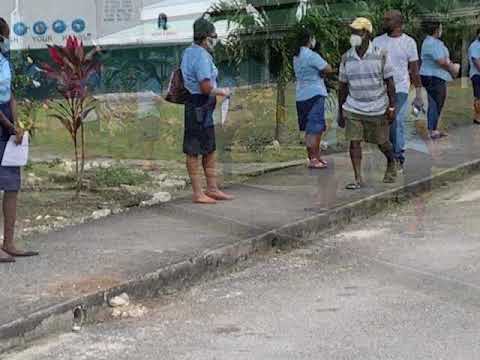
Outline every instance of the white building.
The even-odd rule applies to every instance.
[[[193,34],[192,26],[194,21],[208,9],[214,0],[1,0],[0,9],[0,15],[12,24],[12,49],[40,49],[51,43],[64,43],[66,36],[73,35],[79,37],[87,44],[116,45],[178,44],[192,41]],[[158,16],[162,13],[168,17],[167,30],[158,29]],[[227,26],[225,22],[216,24],[219,36],[225,35],[227,31]]]

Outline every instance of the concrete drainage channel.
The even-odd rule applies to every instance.
[[[131,299],[143,299],[161,296],[192,285],[207,277],[212,276],[258,254],[266,253],[275,247],[294,246],[306,243],[313,233],[317,237],[325,233],[340,229],[348,224],[354,219],[369,217],[383,210],[388,206],[408,199],[414,194],[441,187],[449,182],[460,181],[480,170],[480,160],[475,160],[441,172],[431,177],[404,186],[389,190],[302,220],[285,226],[276,230],[267,232],[262,235],[243,240],[237,243],[212,250],[159,270],[110,289],[89,294],[39,311],[0,327],[0,355],[17,347],[24,347],[31,341],[55,333],[74,331],[80,331],[84,325],[93,323],[108,311],[110,300],[124,293],[129,295]]]

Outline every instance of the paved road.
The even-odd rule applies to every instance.
[[[149,274],[221,247],[237,244],[245,240],[317,215],[320,208],[335,209],[414,182],[467,162],[480,159],[480,127],[453,128],[448,137],[429,149],[423,144],[410,141],[410,148],[407,152],[408,161],[404,176],[399,178],[396,184],[385,184],[381,182],[385,168],[385,159],[377,149],[365,153],[364,159],[365,177],[369,186],[360,191],[353,193],[344,189],[345,185],[353,179],[351,165],[347,154],[335,154],[327,158],[331,165],[327,171],[310,171],[304,165],[254,177],[246,183],[233,186],[228,189],[238,197],[235,201],[222,203],[208,208],[192,204],[189,199],[181,199],[162,206],[144,209],[133,209],[127,213],[41,235],[27,236],[25,246],[38,249],[42,255],[33,259],[21,259],[15,264],[5,265],[0,268],[0,338],[9,332],[4,330],[23,323],[24,319],[42,310],[50,309],[96,291],[100,291],[144,277]]]
[[[156,304],[148,304],[149,312],[145,318],[110,322],[84,329],[81,333],[51,337],[27,350],[5,357],[12,360],[89,359],[167,360],[172,359],[218,360],[319,359],[432,359],[480,359],[480,260],[480,220],[480,176],[433,193],[425,206],[419,201],[395,208],[366,221],[353,224],[340,233],[314,241],[310,247],[286,253],[271,254],[243,270],[197,286],[188,291]]]

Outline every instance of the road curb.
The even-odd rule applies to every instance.
[[[131,297],[139,299],[168,294],[173,290],[187,287],[220,270],[224,270],[257,254],[264,253],[275,247],[292,246],[307,242],[313,234],[317,236],[323,233],[342,228],[354,219],[365,218],[380,212],[390,205],[398,203],[429,190],[439,188],[449,182],[459,181],[480,170],[480,158],[439,172],[427,178],[379,193],[333,209],[327,212],[315,214],[307,218],[238,242],[234,244],[203,252],[177,263],[114,287],[78,297],[65,302],[48,307],[9,323],[0,326],[0,355],[16,347],[20,347],[35,339],[54,333],[71,331],[74,320],[74,311],[81,311],[85,316],[85,323],[94,322],[98,314],[106,310],[110,298],[126,291]]]

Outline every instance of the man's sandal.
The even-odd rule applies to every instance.
[[[350,183],[352,184],[348,184],[345,188],[348,190],[358,190],[362,188],[363,187],[362,184],[358,183]]]

